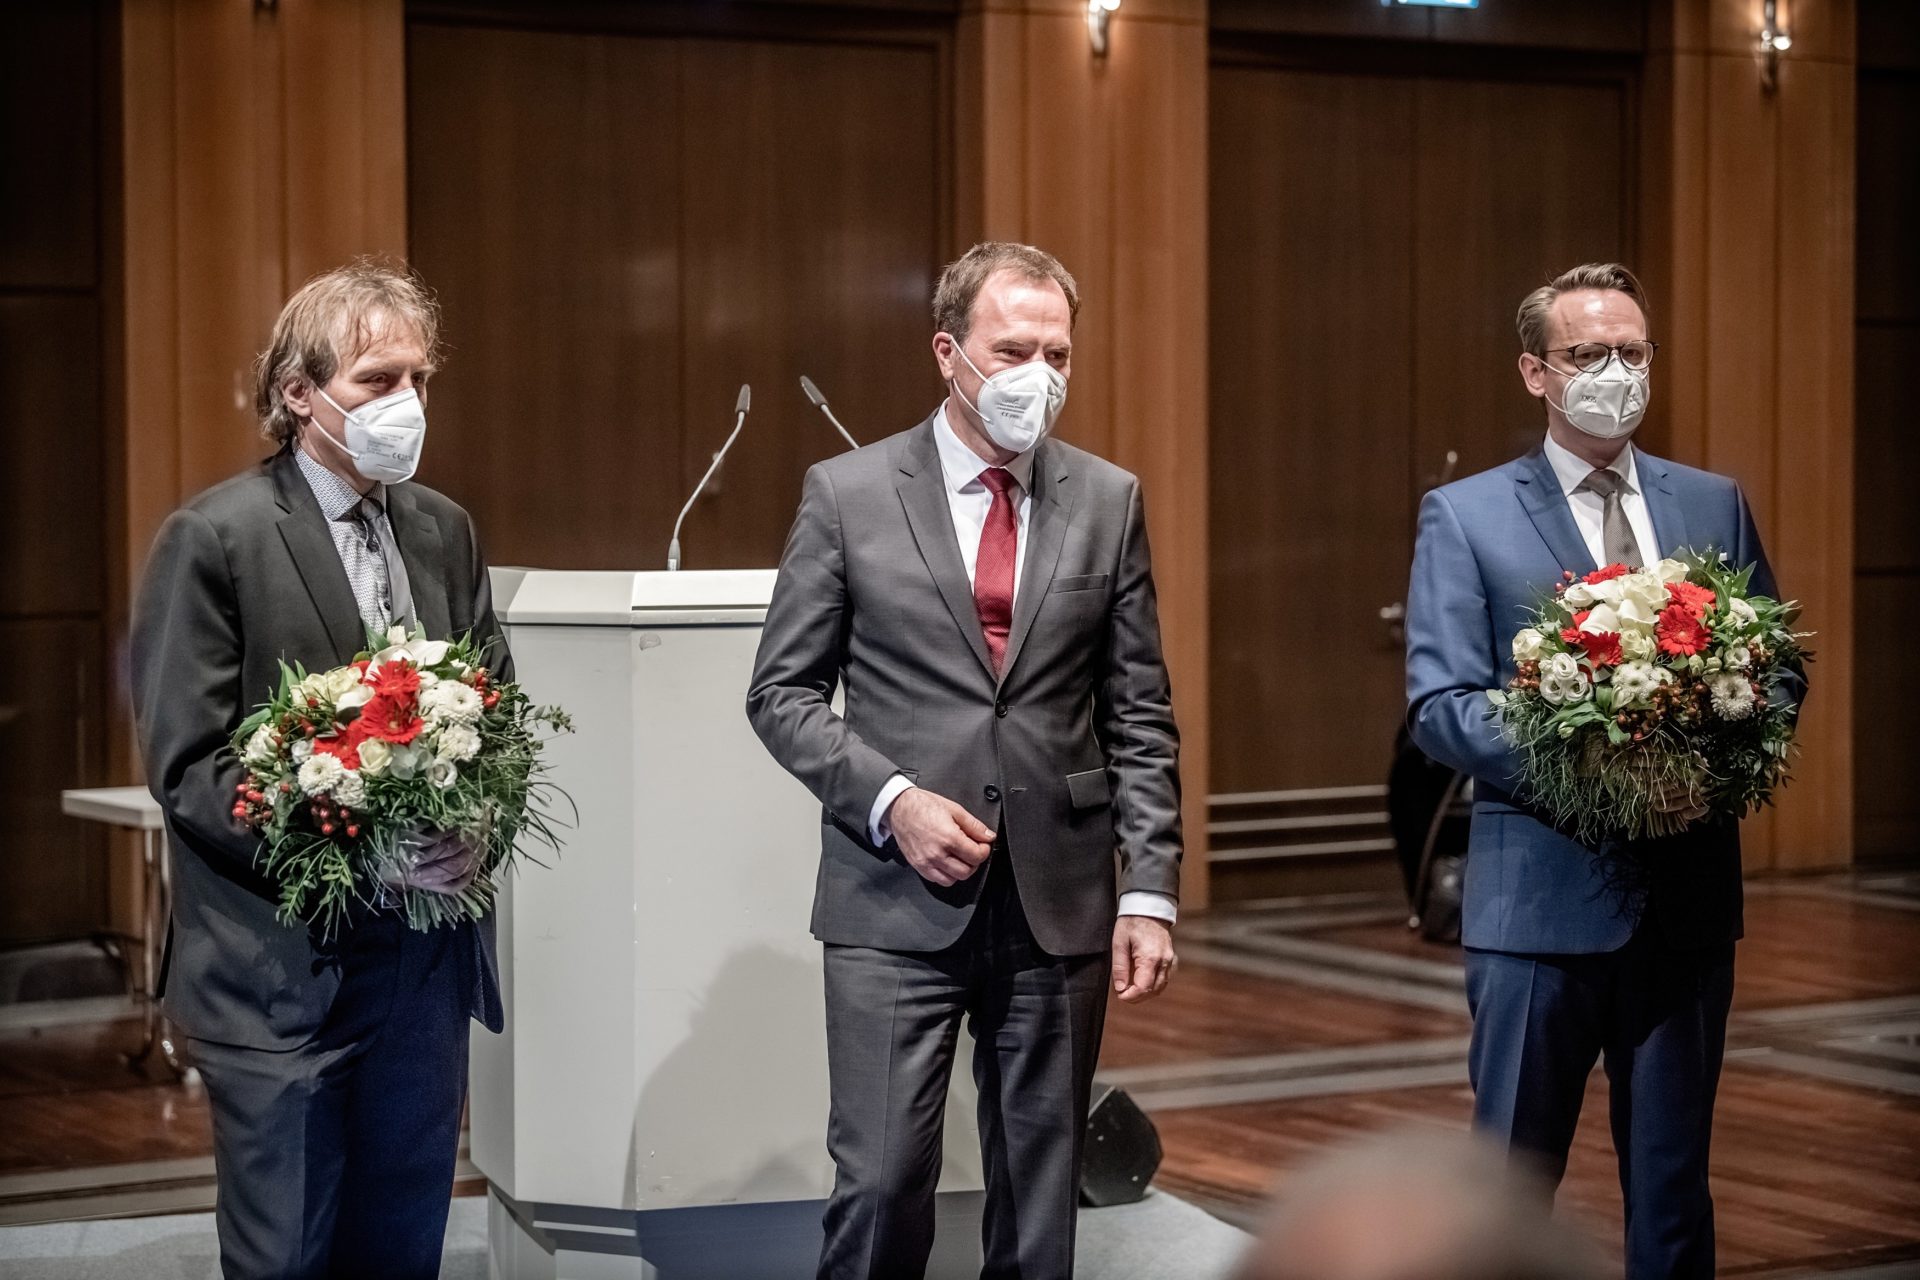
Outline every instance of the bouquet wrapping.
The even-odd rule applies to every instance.
[[[232,745],[246,771],[232,814],[261,834],[260,866],[279,889],[282,922],[315,926],[331,937],[354,906],[401,909],[412,927],[423,930],[488,914],[499,878],[527,842],[559,849],[554,802],[567,799],[548,779],[541,754],[546,738],[572,727],[558,707],[535,707],[517,684],[496,681],[470,637],[435,642],[396,626],[349,665],[313,674],[283,663],[280,690],[237,728]],[[456,834],[476,856],[476,875],[458,894],[408,888],[405,878],[425,842]]]
[[[1558,826],[1589,845],[1672,835],[1701,820],[1736,819],[1770,801],[1788,774],[1797,710],[1783,696],[1778,682],[1810,657],[1793,627],[1798,606],[1751,593],[1752,565],[1737,568],[1711,549],[1704,553],[1687,552],[1642,571],[1616,563],[1579,578],[1569,571],[1512,640],[1517,673],[1505,689],[1488,692],[1506,733],[1523,758],[1522,792]]]

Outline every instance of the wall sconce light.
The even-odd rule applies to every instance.
[[[1103,57],[1108,53],[1109,25],[1112,15],[1120,6],[1122,0],[1087,0],[1087,24],[1092,51],[1097,56]]]
[[[1777,80],[1779,56],[1792,46],[1792,37],[1777,12],[1778,0],[1763,0],[1763,25],[1758,37],[1758,50],[1761,66],[1761,83],[1763,91],[1770,94],[1777,88]]]

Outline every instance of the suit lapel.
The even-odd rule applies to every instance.
[[[420,510],[411,489],[406,486],[389,487],[388,513],[406,569],[417,623],[430,638],[452,638],[448,586],[444,576],[445,559],[438,521]]]
[[[1047,593],[1055,573],[1074,503],[1074,493],[1063,487],[1069,475],[1063,462],[1056,466],[1057,451],[1044,447],[1035,459],[1032,474],[1035,483],[1024,562],[1001,679],[1002,685],[1013,669],[1040,606]]]
[[[899,492],[916,545],[954,620],[978,661],[991,677],[993,669],[963,561],[929,419],[908,439],[900,465]]]
[[[1658,545],[1659,556],[1670,556],[1683,549],[1702,550],[1694,545],[1686,516],[1686,508],[1675,493],[1671,483],[1671,469],[1665,461],[1639,451],[1636,460],[1636,468]]]
[[[1543,449],[1536,448],[1522,463],[1521,471],[1514,480],[1520,502],[1553,555],[1560,569],[1583,574],[1598,568],[1572,517],[1571,509]]]
[[[290,453],[282,453],[269,463],[277,498],[285,514],[278,522],[278,529],[334,649],[337,662],[345,663],[364,647],[363,623],[333,539],[311,490]]]

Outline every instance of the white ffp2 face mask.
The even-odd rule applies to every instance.
[[[1050,432],[1065,404],[1068,379],[1044,360],[1034,360],[1001,371],[990,377],[982,374],[956,340],[953,348],[983,382],[976,403],[968,402],[995,445],[1014,453],[1025,453],[1038,445]]]
[[[332,441],[353,462],[358,473],[367,480],[396,485],[411,478],[416,471],[423,449],[427,423],[417,390],[409,388],[369,402],[351,411],[344,409],[323,390],[315,390],[345,418],[345,443]]]
[[[1598,369],[1583,371],[1569,378],[1564,393],[1564,403],[1557,405],[1572,426],[1595,438],[1611,440],[1631,435],[1643,419],[1650,399],[1650,382],[1647,370],[1630,370],[1615,353]]]

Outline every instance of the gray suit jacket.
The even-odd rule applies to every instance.
[[[1138,481],[1120,468],[1054,439],[1041,444],[1035,459],[1031,513],[1003,678],[996,681],[961,557],[930,420],[907,432],[813,466],[784,552],[747,701],[748,716],[768,750],[824,804],[821,860],[811,928],[821,941],[905,951],[942,949],[961,937],[992,864],[949,889],[922,880],[892,841],[874,848],[867,831],[871,804],[896,771],[965,807],[1001,834],[1035,938],[1054,955],[1091,954],[1109,948],[1119,891],[1149,890],[1177,897],[1181,842],[1177,742]],[[830,706],[837,684],[845,688],[844,718]]]
[[[277,891],[254,865],[261,842],[230,814],[242,769],[228,744],[235,727],[278,687],[280,660],[317,670],[342,665],[366,647],[364,625],[323,516],[292,454],[285,452],[201,495],[170,516],[157,536],[133,612],[131,646],[134,713],[150,790],[165,812],[175,892],[161,980],[168,1016],[196,1038],[261,1049],[297,1048],[318,1031],[340,984],[336,946],[276,921]],[[431,637],[448,638],[470,631],[484,644],[491,637],[493,665],[507,679],[512,669],[493,611],[487,569],[467,513],[439,493],[411,483],[389,487],[389,514],[408,572],[417,616]],[[475,930],[470,1012],[495,1031],[502,1025],[490,917]]]

